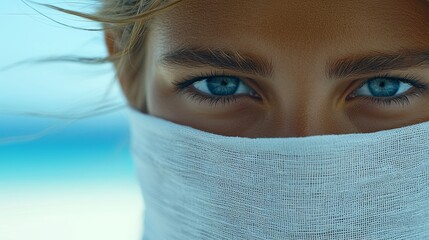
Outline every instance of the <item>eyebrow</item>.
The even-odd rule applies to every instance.
[[[268,78],[272,77],[273,69],[272,61],[262,57],[250,53],[220,49],[215,49],[199,47],[183,47],[162,55],[160,59],[160,63],[165,66],[178,65],[186,67],[200,67],[209,66],[217,68],[239,71],[245,73],[254,74]]]
[[[328,67],[326,71],[328,78],[344,78],[353,75],[359,75],[375,73],[377,72],[391,70],[399,70],[409,68],[429,67],[429,50],[402,50],[398,52],[386,53],[375,51],[371,53],[363,55],[358,55],[342,58],[341,59],[328,62]]]
[[[273,67],[272,60],[246,52],[233,51],[222,49],[214,49],[202,47],[182,47],[162,55],[159,62],[165,66],[180,66],[193,68],[210,66],[211,67],[232,70],[250,74],[255,74],[265,78],[271,78],[273,74]],[[387,52],[373,51],[367,54],[354,55],[328,61],[327,67],[325,73],[328,78],[343,78],[355,75],[371,74],[382,71],[393,70],[399,70],[414,67],[429,67],[429,50],[402,50],[398,52]]]

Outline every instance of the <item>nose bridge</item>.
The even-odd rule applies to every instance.
[[[335,126],[336,118],[334,111],[334,109],[330,108],[324,99],[308,96],[305,100],[300,108],[297,112],[295,121],[298,125],[296,129],[296,136],[306,136],[327,134],[331,133],[336,132],[331,126]]]
[[[335,106],[335,97],[324,79],[318,77],[318,79],[311,79],[316,77],[307,75],[294,80],[295,84],[288,84],[286,94],[281,95],[276,111],[277,113],[277,134],[288,137],[296,137],[316,135],[332,134],[341,132],[344,124],[344,116]],[[287,86],[282,86],[283,89]]]
[[[275,119],[276,135],[280,134],[286,137],[293,137],[340,133],[344,131],[348,119],[337,107],[335,92],[333,89],[335,85],[325,77],[325,66],[327,59],[325,50],[316,46],[307,46],[290,51],[280,52],[277,58],[276,86],[275,90],[277,98],[276,109],[272,112]]]
[[[304,103],[298,104],[295,109],[287,109],[282,111],[281,123],[279,123],[276,132],[281,135],[287,137],[297,137],[332,134],[342,132],[342,124],[339,120],[339,113],[334,112],[335,110],[324,105],[322,101],[307,101]]]
[[[332,127],[335,121],[335,116],[333,116],[333,109],[329,108],[323,99],[303,93],[297,100],[298,101],[294,108],[283,109],[282,114],[284,114],[283,119],[286,120],[282,126],[283,130],[290,134],[294,136],[308,136],[315,135],[328,134],[335,131]]]

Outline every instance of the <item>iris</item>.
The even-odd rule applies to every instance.
[[[236,78],[228,77],[211,77],[213,78],[208,78],[206,81],[207,87],[211,94],[221,96],[231,95],[235,93],[237,91],[240,84],[240,80]]]
[[[376,97],[390,97],[395,95],[398,91],[400,87],[400,81],[396,79],[376,78],[371,80],[370,80],[366,83],[368,84],[368,88],[371,94]]]

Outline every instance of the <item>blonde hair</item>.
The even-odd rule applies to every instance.
[[[103,58],[91,59],[91,62],[101,63],[112,62],[116,67],[116,76],[121,79],[123,78],[127,80],[126,87],[124,90],[130,104],[139,109],[144,110],[144,96],[142,96],[142,87],[137,80],[140,76],[141,72],[141,63],[134,66],[133,62],[143,63],[144,54],[142,48],[149,23],[154,16],[170,9],[184,0],[99,0],[101,5],[98,10],[92,14],[84,13],[63,8],[49,4],[41,4],[41,5],[66,13],[101,23],[103,28],[99,29],[105,32],[114,39],[110,39],[114,44],[113,54]]]

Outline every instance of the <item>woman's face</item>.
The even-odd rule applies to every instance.
[[[174,8],[154,18],[145,42],[145,60],[142,64],[141,88],[144,93],[147,113],[178,123],[214,133],[231,136],[256,137],[284,137],[366,132],[395,128],[429,120],[429,3],[425,0],[334,0],[330,1],[314,0],[293,1],[289,0],[262,1],[258,0],[185,0]]]

